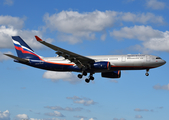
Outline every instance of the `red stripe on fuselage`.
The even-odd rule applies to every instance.
[[[109,61],[107,64],[107,68],[109,71]]]
[[[118,78],[120,78],[119,74],[120,72],[120,70],[118,70]]]

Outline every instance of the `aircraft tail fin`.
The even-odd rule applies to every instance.
[[[20,36],[12,36],[13,41],[15,49],[16,49],[17,54],[19,58],[28,59],[32,59],[39,60],[40,58],[40,56],[39,56],[25,43]]]

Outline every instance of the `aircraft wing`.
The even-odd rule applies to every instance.
[[[70,60],[70,61],[75,63],[79,68],[85,68],[89,66],[90,66],[90,64],[95,62],[95,60],[84,56],[80,55],[64,49],[51,44],[44,41],[40,38],[37,36],[34,37],[38,40],[37,41],[50,48],[58,52],[55,53],[58,54],[60,56],[64,57],[66,59]]]

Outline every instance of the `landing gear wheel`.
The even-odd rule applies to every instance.
[[[90,76],[90,80],[94,80],[94,77],[92,76]]]
[[[146,71],[145,75],[148,76],[149,76],[149,72],[148,74],[149,70],[150,69],[146,69]]]
[[[80,74],[78,74],[78,78],[82,79],[80,78],[84,77]]]
[[[83,74],[85,77],[87,74],[87,72],[84,71]]]
[[[145,73],[146,76],[149,76],[149,73]]]
[[[88,83],[91,81],[89,79],[85,79],[85,82]]]

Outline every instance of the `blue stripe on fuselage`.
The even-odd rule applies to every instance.
[[[40,60],[30,60],[30,66],[31,66],[39,68],[47,70],[56,71],[81,71],[81,68],[80,70],[77,66],[69,65],[63,65],[59,63],[58,64],[56,63],[50,63]]]

